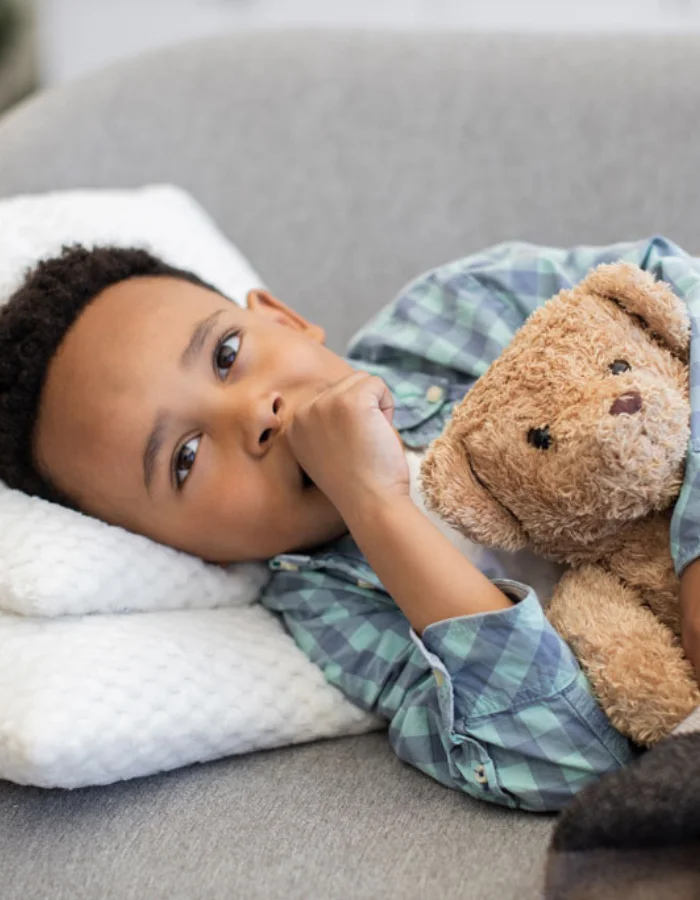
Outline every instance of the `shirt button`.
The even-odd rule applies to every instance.
[[[284,570],[291,571],[298,571],[298,565],[282,559],[279,563],[279,568]]]
[[[483,765],[476,766],[474,771],[476,780],[479,784],[488,784],[488,778],[486,774],[485,769]]]
[[[444,680],[443,673],[439,670],[434,668],[433,672],[435,679],[438,688],[442,687]]]
[[[442,387],[438,385],[431,385],[427,390],[425,396],[428,401],[432,403],[436,403],[443,399],[444,395],[444,391]]]
[[[361,580],[357,580],[356,585],[361,588],[364,589],[371,589],[374,587],[372,583],[367,581]]]

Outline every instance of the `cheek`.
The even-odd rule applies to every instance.
[[[279,525],[284,502],[281,490],[255,465],[223,466],[223,473],[217,478],[210,481],[205,488],[199,491],[195,501],[197,509],[196,517],[200,526],[208,532],[223,535],[227,533],[246,534],[253,536],[263,534]]]
[[[305,387],[323,382],[329,385],[355,371],[345,361],[322,345],[301,339],[287,345],[283,354],[276,353],[270,363],[274,370],[281,375],[288,384]]]

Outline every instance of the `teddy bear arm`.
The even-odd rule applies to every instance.
[[[670,733],[700,702],[700,692],[690,664],[670,629],[658,620],[649,609],[641,605],[641,596],[613,575],[596,566],[589,565],[568,571],[557,585],[547,615],[551,622],[572,648],[589,680],[602,708],[616,728],[640,745],[651,745]]]

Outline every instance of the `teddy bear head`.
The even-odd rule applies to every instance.
[[[575,287],[561,292],[532,314],[506,349],[457,406],[444,433],[430,446],[420,472],[427,505],[472,540],[512,551],[529,546],[542,554],[567,563],[593,558],[623,525],[672,505],[682,482],[689,430],[688,368],[689,328],[686,308],[666,284],[629,262],[601,265]]]

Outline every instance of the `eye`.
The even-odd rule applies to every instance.
[[[549,430],[549,426],[545,426],[544,428],[532,428],[528,431],[527,438],[528,442],[537,449],[544,450],[549,449],[552,443],[552,439]]]
[[[616,359],[609,367],[610,372],[614,375],[618,375],[630,370],[631,368],[630,364],[626,360],[620,359]]]
[[[201,438],[197,436],[190,439],[179,448],[176,452],[174,460],[173,473],[177,488],[180,489],[184,484],[191,471],[195,461]]]
[[[214,351],[213,361],[215,372],[220,379],[225,379],[228,372],[235,361],[239,351],[241,343],[241,336],[239,332],[234,332],[223,337],[218,343]]]

